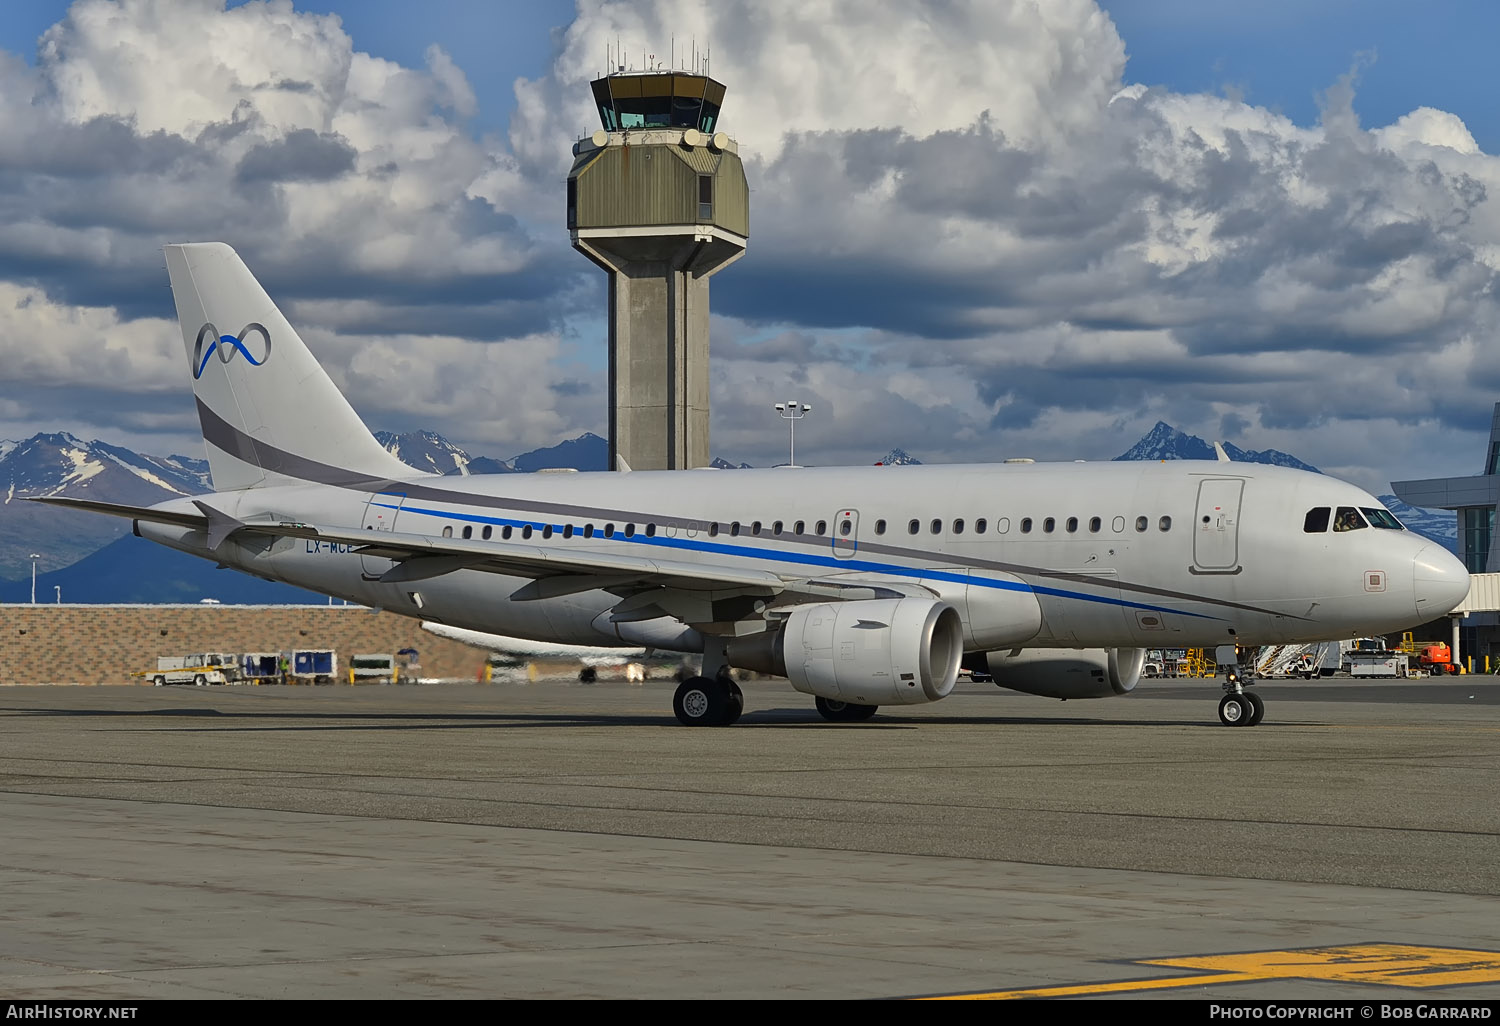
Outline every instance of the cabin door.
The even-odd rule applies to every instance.
[[[1244,479],[1206,479],[1200,482],[1194,528],[1194,562],[1196,571],[1216,573],[1237,573],[1240,568],[1238,561],[1238,533],[1241,501]]]

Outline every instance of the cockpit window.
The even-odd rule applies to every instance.
[[[1339,507],[1335,515],[1333,528],[1334,532],[1344,532],[1366,528],[1368,526],[1358,511],[1352,507]]]
[[[1379,529],[1404,530],[1404,527],[1391,512],[1383,508],[1364,508],[1360,508],[1372,527]]]
[[[1327,507],[1318,507],[1307,511],[1304,522],[1304,533],[1322,533],[1327,531],[1329,524],[1331,509]]]

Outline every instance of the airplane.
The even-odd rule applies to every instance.
[[[633,471],[452,477],[417,472],[381,447],[234,250],[221,242],[166,245],[167,265],[215,492],[141,507],[56,496],[36,500],[128,518],[137,535],[248,573],[429,621],[554,644],[641,647],[702,654],[702,673],[677,687],[672,709],[685,726],[726,726],[738,720],[745,700],[730,667],[785,676],[831,722],[865,721],[879,708],[939,701],[952,692],[961,670],[1013,690],[1065,700],[1126,695],[1136,688],[1147,648],[1213,648],[1225,670],[1218,719],[1227,726],[1256,725],[1265,712],[1238,660],[1246,648],[1389,633],[1445,615],[1467,595],[1469,574],[1449,552],[1405,528],[1372,494],[1331,477],[1274,466],[1207,461],[1062,463],[709,471]]]

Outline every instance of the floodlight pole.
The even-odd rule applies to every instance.
[[[789,421],[790,437],[790,457],[789,466],[795,468],[795,423],[811,411],[812,407],[793,399],[783,403],[778,403],[773,406],[785,421]]]
[[[41,554],[33,553],[29,557],[32,562],[31,599],[31,604],[36,604],[36,589],[37,561],[41,558]]]

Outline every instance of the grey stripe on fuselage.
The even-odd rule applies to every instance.
[[[681,518],[681,513],[664,514],[488,495],[429,486],[416,481],[367,475],[297,456],[243,433],[213,412],[201,399],[196,400],[204,440],[236,458],[282,476],[352,490],[403,494],[407,498],[501,509],[527,514],[544,513],[582,521],[615,519],[624,522],[661,522]],[[1281,611],[1184,592],[1121,581],[1115,578],[977,558],[967,554],[962,557],[963,568],[988,570],[1096,586],[1109,586],[1138,595],[1190,601],[1235,610],[1304,619]],[[916,561],[954,562],[954,554],[861,540],[857,550]],[[792,535],[777,537],[778,544],[822,548],[830,540]]]

